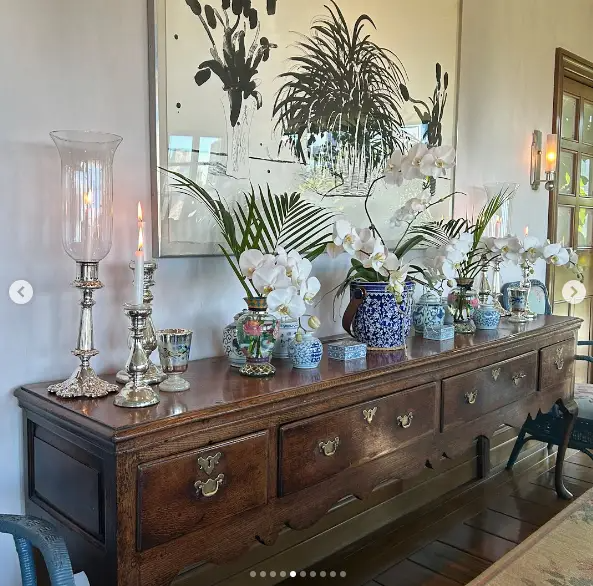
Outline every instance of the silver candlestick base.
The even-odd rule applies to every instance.
[[[144,332],[143,345],[148,357],[149,367],[146,373],[143,377],[143,382],[148,385],[158,384],[164,381],[167,377],[159,366],[154,364],[150,359],[150,356],[157,347],[157,343],[154,325],[151,316],[148,316]],[[154,274],[158,266],[157,261],[151,260],[144,263],[143,304],[151,305],[154,298],[152,293],[151,288],[155,283],[154,278]],[[116,376],[116,381],[121,384],[125,384],[129,382],[130,378],[126,370],[120,370]],[[135,273],[135,261],[130,261],[129,268]],[[131,348],[131,339],[129,345]]]
[[[90,365],[90,359],[100,353],[94,348],[92,308],[95,303],[93,299],[93,291],[102,288],[103,284],[98,280],[98,262],[88,262],[82,261],[76,263],[77,275],[72,285],[82,291],[79,327],[77,347],[72,353],[80,359],[81,363],[68,380],[48,387],[48,392],[53,393],[60,397],[67,398],[76,398],[85,397],[94,398],[103,397],[112,392],[116,392],[120,389],[116,385],[106,382],[98,377]]]
[[[135,408],[146,407],[157,404],[160,400],[158,392],[145,383],[143,379],[149,367],[149,363],[147,354],[143,347],[143,338],[147,320],[153,309],[147,304],[138,305],[132,304],[124,304],[124,310],[131,323],[130,327],[132,343],[128,360],[126,364],[126,370],[130,379],[120,392],[115,398],[114,404],[120,407]]]
[[[511,316],[511,311],[504,308],[501,303],[502,292],[501,291],[501,280],[500,267],[502,263],[502,259],[499,257],[493,261],[493,272],[492,289],[491,293],[494,303],[495,308],[502,317],[507,317]]]

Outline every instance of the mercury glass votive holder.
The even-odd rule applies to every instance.
[[[165,329],[156,332],[159,356],[162,370],[167,375],[167,379],[159,384],[159,389],[164,392],[179,392],[188,390],[190,387],[190,383],[180,376],[187,371],[191,346],[192,334],[192,330],[182,329]]]
[[[526,314],[527,305],[528,289],[524,287],[519,286],[517,287],[510,287],[508,291],[509,295],[511,311],[511,315],[508,319],[509,322],[518,323],[524,323],[528,321]]]

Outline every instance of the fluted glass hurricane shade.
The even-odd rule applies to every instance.
[[[488,202],[492,201],[495,197],[502,193],[510,196],[509,198],[496,213],[494,217],[488,225],[487,235],[493,237],[504,237],[510,234],[511,230],[510,217],[511,219],[511,210],[514,198],[519,187],[519,183],[505,182],[494,182],[484,184]]]
[[[53,131],[50,135],[58,150],[61,158],[62,213],[63,217],[62,241],[65,251],[74,261],[99,262],[109,253],[112,243],[113,221],[113,161],[115,152],[123,139],[119,136],[106,133],[86,131]]]

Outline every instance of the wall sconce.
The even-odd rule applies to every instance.
[[[541,179],[542,165],[542,132],[536,129],[533,133],[533,138],[531,148],[531,161],[530,182],[533,190],[538,190],[540,186],[541,182],[545,180],[545,190],[552,191],[555,187],[557,154],[558,146],[558,135],[554,134],[547,135],[545,155],[545,179]]]

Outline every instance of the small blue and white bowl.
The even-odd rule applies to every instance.
[[[312,369],[317,368],[322,359],[323,351],[323,345],[312,333],[308,332],[302,335],[298,334],[289,342],[289,354],[294,368],[305,369]]]
[[[474,313],[473,318],[477,330],[496,330],[499,325],[501,317],[499,311],[495,308],[493,304],[480,304]]]

